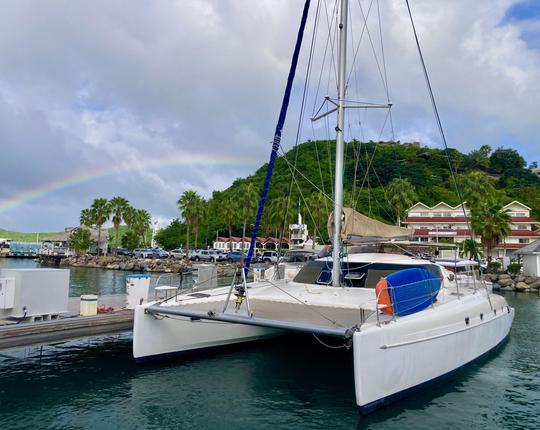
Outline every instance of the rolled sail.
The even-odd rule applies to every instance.
[[[343,208],[341,234],[342,240],[348,239],[352,237],[367,237],[393,239],[407,239],[413,236],[414,230],[407,228],[389,225],[377,220],[371,218],[358,212],[351,208]],[[334,227],[333,218],[333,212],[328,217],[327,228],[329,237],[333,236]]]

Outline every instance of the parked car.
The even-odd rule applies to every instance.
[[[129,257],[133,256],[133,251],[130,250],[126,248],[118,248],[117,251],[117,255],[122,256],[127,256]]]
[[[211,262],[224,261],[224,256],[220,253],[214,250],[201,250],[196,252],[195,252],[191,258],[192,260],[197,261],[206,261]]]
[[[169,253],[161,248],[154,248],[152,249],[155,258],[167,258],[169,257]]]
[[[316,259],[318,256],[317,252],[311,250],[303,249],[299,249],[297,250],[291,250],[287,252],[284,256],[279,259],[279,262],[287,262],[291,263],[298,262],[304,262]]]
[[[134,257],[143,258],[153,258],[154,256],[154,252],[152,249],[144,248],[137,248],[133,250],[133,255]]]
[[[259,262],[270,263],[270,262],[274,263],[277,262],[279,257],[278,252],[274,251],[264,251],[263,253],[258,259]]]
[[[236,262],[241,262],[242,258],[242,252],[240,251],[232,251],[227,254],[227,260],[229,263]],[[251,261],[252,263],[257,261],[257,260],[256,256],[253,256]],[[243,253],[244,257],[244,261],[247,257],[247,254]]]
[[[185,250],[181,248],[178,248],[171,250],[169,253],[171,257],[178,259],[184,258],[186,254]]]

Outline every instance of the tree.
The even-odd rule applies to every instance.
[[[501,210],[500,205],[495,202],[490,202],[471,212],[471,224],[475,233],[481,236],[481,241],[482,245],[486,251],[487,258],[491,261],[493,249],[510,234],[510,230],[511,218],[508,212]]]
[[[484,145],[478,150],[473,150],[468,153],[464,158],[462,164],[462,169],[478,169],[482,170],[487,171],[490,165],[490,161],[489,156],[492,149],[489,145]]]
[[[325,197],[322,192],[319,191],[312,194],[307,200],[307,201],[313,224],[313,235],[314,237],[312,245],[312,249],[316,248],[315,247],[315,237],[323,238],[320,229],[325,224],[328,217],[328,212],[326,206]]]
[[[76,228],[70,235],[69,242],[70,248],[72,248],[78,255],[85,254],[88,250],[92,243],[90,230],[82,227],[80,228]]]
[[[133,224],[135,219],[136,209],[131,206],[128,206],[125,210],[123,216],[125,222],[128,228],[129,229],[133,229]]]
[[[269,220],[271,225],[275,232],[275,237],[279,239],[283,233],[283,227],[286,222],[285,215],[286,217],[288,197],[284,196],[280,196],[272,200],[268,206],[269,216]]]
[[[477,242],[472,238],[468,238],[463,241],[462,246],[463,244],[463,253],[465,257],[466,255],[469,259],[479,261],[482,254]]]
[[[508,170],[513,169],[522,169],[525,167],[526,163],[522,156],[514,149],[499,147],[491,154],[490,159],[490,163],[491,169],[497,173],[503,173]]]
[[[229,237],[229,250],[232,251],[232,226],[237,216],[236,201],[232,196],[227,198],[223,203],[222,201],[223,207],[221,207],[223,220],[228,227]]]
[[[196,222],[197,212],[196,206],[198,205],[201,198],[195,191],[191,190],[186,190],[182,195],[177,202],[178,207],[186,225],[187,229],[186,249],[189,250],[190,240],[190,230]]]
[[[139,243],[140,239],[137,235],[133,230],[129,229],[123,235],[121,239],[121,240],[122,247],[132,250],[138,247],[140,242]]]
[[[239,194],[242,199],[241,211],[243,224],[242,229],[242,246],[241,262],[243,266],[244,260],[244,239],[246,235],[246,229],[248,220],[253,217],[257,208],[258,200],[257,201],[258,194],[255,188],[253,183],[248,183],[243,185],[241,189]]]
[[[171,224],[165,228],[161,229],[156,233],[155,237],[155,241],[162,247],[167,250],[169,250],[180,247],[182,245],[183,237],[185,233],[185,229],[183,224],[177,219],[176,219],[171,222]]]
[[[94,200],[90,208],[92,214],[93,224],[98,228],[98,232],[97,251],[99,256],[101,249],[101,230],[104,223],[109,219],[111,212],[111,206],[106,198],[99,198]]]
[[[472,171],[462,176],[460,180],[462,192],[462,196],[468,207],[472,210],[474,210],[481,207],[489,201],[497,198],[497,193],[493,184],[493,180],[486,174],[476,170],[477,171]]]
[[[199,247],[198,246],[199,232],[200,227],[205,221],[207,217],[207,203],[202,197],[198,196],[198,198],[194,201],[193,206],[193,227],[195,234],[195,248]]]
[[[146,233],[150,227],[151,219],[149,212],[143,209],[135,209],[133,216],[133,225],[132,227],[139,240],[140,244],[141,238],[145,247],[147,244],[146,239]]]
[[[92,228],[94,224],[94,215],[91,209],[84,209],[81,211],[80,218],[80,224],[81,226],[85,226],[89,228]]]
[[[404,179],[396,178],[389,183],[386,194],[389,202],[392,206],[396,217],[396,225],[401,226],[401,218],[403,211],[414,203],[417,197],[414,187],[409,181],[408,179]]]
[[[110,199],[110,205],[111,209],[113,226],[115,231],[115,256],[118,250],[119,244],[119,231],[120,225],[124,219],[125,222],[125,216],[129,211],[130,206],[128,200],[122,197],[118,196]]]

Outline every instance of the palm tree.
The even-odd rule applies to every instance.
[[[470,259],[474,260],[479,261],[481,256],[481,252],[475,239],[471,238],[469,238],[464,240],[462,244],[463,246],[463,252],[464,256],[466,256]]]
[[[91,209],[84,209],[81,211],[80,218],[80,224],[81,226],[85,226],[91,228],[95,223],[94,219],[94,215]]]
[[[198,196],[198,198],[194,201],[193,206],[193,226],[195,233],[195,248],[199,247],[198,246],[199,229],[202,223],[205,221],[207,212],[207,202],[202,197]]]
[[[112,220],[115,231],[115,253],[116,255],[118,250],[119,244],[119,230],[121,222],[127,218],[125,216],[128,212],[129,204],[128,200],[122,197],[118,196],[111,199],[110,203],[112,215]]]
[[[493,180],[486,174],[480,171],[476,170],[474,171],[470,171],[461,178],[461,187],[463,191],[463,197],[466,202],[468,207],[473,211],[492,200],[497,199],[496,191],[493,184]]]
[[[257,208],[257,200],[258,194],[253,184],[249,183],[243,185],[240,191],[240,195],[242,199],[241,211],[243,224],[242,231],[242,239],[241,248],[242,252],[241,257],[241,262],[243,266],[244,260],[244,239],[246,235],[246,228],[248,220],[253,217],[254,213]]]
[[[472,211],[471,224],[474,232],[481,236],[481,242],[486,251],[487,258],[491,261],[493,249],[511,233],[510,225],[511,223],[511,218],[508,212],[501,210],[500,205],[490,202],[489,204],[485,204],[480,208]]]
[[[307,202],[309,207],[312,219],[314,225],[314,229],[313,233],[314,237],[312,245],[312,249],[315,249],[315,237],[321,237],[320,228],[324,224],[328,217],[325,201],[325,197],[322,192],[318,191],[310,195]]]
[[[139,238],[139,243],[142,237],[144,246],[146,246],[146,234],[150,226],[151,221],[151,217],[148,211],[143,209],[135,209],[133,214],[132,223],[132,227],[138,238]]]
[[[285,214],[287,210],[287,197],[281,196],[272,200],[269,206],[269,220],[272,226],[275,230],[275,237],[279,238],[282,230],[282,226],[286,220],[284,220]]]
[[[237,211],[235,198],[231,197],[227,197],[223,203],[222,214],[223,220],[228,227],[229,235],[229,250],[232,251],[232,226],[237,216]]]
[[[412,205],[417,198],[414,186],[410,183],[408,179],[395,178],[390,182],[386,191],[386,195],[389,202],[392,206],[396,215],[396,225],[401,226],[401,216],[404,210]]]
[[[111,206],[106,198],[99,198],[94,200],[90,208],[93,216],[94,223],[98,229],[98,235],[97,248],[98,256],[100,253],[101,233],[101,229],[104,223],[109,219],[111,212]]]
[[[196,217],[195,212],[195,207],[200,197],[195,191],[191,190],[186,190],[182,195],[177,202],[178,207],[180,211],[186,225],[187,229],[186,249],[189,251],[190,233],[190,229],[193,225]]]
[[[136,209],[131,206],[128,206],[125,210],[123,216],[124,220],[126,224],[129,229],[132,229],[135,215]]]

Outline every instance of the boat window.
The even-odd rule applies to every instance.
[[[412,268],[423,268],[433,273],[441,279],[442,275],[437,265],[424,264],[412,265],[408,265],[384,263],[349,263],[343,262],[342,269],[343,283],[349,287],[357,287],[374,288],[381,278],[401,270]],[[332,263],[328,261],[310,261],[302,267],[294,279],[294,282],[309,284],[330,285],[332,277]]]
[[[332,279],[332,272],[328,270],[322,270],[320,273],[318,278],[316,282],[318,284],[325,284],[327,285],[331,283]]]
[[[322,271],[326,271],[330,272],[331,268],[331,263],[327,263],[326,261],[310,261],[303,266],[294,278],[294,282],[309,284],[316,284],[320,276]]]

